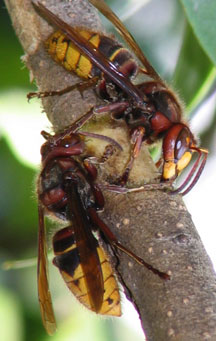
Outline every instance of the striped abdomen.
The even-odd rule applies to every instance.
[[[91,60],[78,51],[72,42],[60,31],[56,31],[51,35],[45,43],[49,54],[51,55],[53,59],[62,65],[66,69],[70,71],[74,71],[77,75],[83,78],[90,78],[101,75],[101,71],[96,67],[92,64]],[[137,71],[137,65],[135,61],[127,49],[123,47],[115,40],[109,37],[85,30],[77,30],[79,34],[83,37],[88,41],[92,43],[93,47],[98,49],[105,57],[115,64],[118,69],[127,77],[131,77],[135,75]]]
[[[58,268],[69,289],[80,302],[87,308],[100,314],[106,315],[121,316],[120,298],[118,286],[110,263],[103,249],[99,245],[95,239],[97,246],[96,250],[97,250],[103,275],[104,287],[104,291],[103,302],[98,312],[92,306],[88,293],[88,289],[79,256],[77,247],[74,238],[74,234],[71,227],[66,227],[56,233],[53,239],[53,245],[55,256],[53,262]]]

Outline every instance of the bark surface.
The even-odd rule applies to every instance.
[[[171,275],[171,281],[164,281],[139,265],[122,253],[118,252],[119,263],[118,271],[128,294],[139,312],[141,321],[147,340],[157,341],[172,340],[190,341],[207,340],[216,340],[216,280],[212,265],[207,255],[189,214],[180,196],[171,196],[162,191],[143,191],[138,193],[118,194],[104,191],[106,203],[105,209],[100,215],[123,244],[158,269]],[[43,42],[54,29],[50,24],[37,13],[29,0],[5,0],[15,30],[25,52],[24,61],[30,71],[31,76],[35,78],[40,91],[61,89],[73,84],[80,82],[79,78],[65,70],[52,61],[44,49]],[[77,90],[63,95],[43,99],[43,107],[56,132],[70,124],[97,103],[98,99],[92,90],[84,91],[83,98]],[[123,146],[124,152],[117,151],[113,157],[100,167],[100,181],[114,180],[121,172],[129,155],[129,137],[127,127],[121,123],[117,123],[106,117],[91,121],[86,129],[115,138]],[[101,31],[102,27],[95,10],[84,0],[63,1],[49,0],[43,2],[46,6],[64,20],[73,25],[83,26]],[[130,178],[130,186],[136,186],[148,182],[154,181],[157,176],[157,171],[147,152],[143,147]],[[96,155],[100,155],[104,144],[97,141],[87,147]]]

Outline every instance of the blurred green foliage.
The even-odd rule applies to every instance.
[[[27,248],[35,244],[36,233],[37,229],[37,216],[36,201],[33,197],[33,182],[36,172],[20,163],[14,156],[8,147],[5,140],[3,138],[0,142],[1,157],[0,178],[0,208],[1,233],[0,248],[8,248],[12,252],[14,257],[23,256],[18,254],[25,252]],[[23,249],[23,245],[26,245],[25,249]],[[10,239],[12,235],[14,238]]]
[[[180,0],[182,4],[188,19],[193,30],[198,40],[202,46],[206,53],[216,66],[216,46],[215,33],[216,11],[216,4],[215,0],[207,0],[203,1],[197,0]]]
[[[184,33],[184,38],[181,49],[180,53],[173,78],[173,85],[178,91],[181,96],[184,100],[186,104],[189,104],[196,95],[199,90],[203,85],[205,79],[207,78],[213,67],[212,63],[198,42],[189,24],[186,22]]]
[[[0,75],[0,89],[8,89],[12,87],[23,87],[30,88],[29,78],[29,74],[28,70],[24,66],[24,65],[21,61],[21,56],[24,54],[21,46],[16,36],[14,31],[6,8],[3,0],[0,0],[0,31],[2,32],[1,37],[1,52]]]
[[[0,263],[6,260],[27,258],[37,256],[37,205],[34,192],[36,174],[38,170],[28,167],[20,162],[8,145],[5,138],[0,130],[0,224],[1,228],[0,251]],[[177,39],[179,43],[175,47],[175,53],[176,57],[181,45],[181,51],[172,83],[178,89],[186,104],[190,104],[203,86],[203,82],[207,79],[213,69],[213,65],[206,53],[198,42],[189,25],[185,25],[185,19],[184,14],[177,0],[167,0],[166,3],[175,9],[165,29],[160,28],[155,31],[150,27],[141,32],[133,30],[132,25],[136,21],[135,15],[126,21],[132,32],[156,68],[169,79],[175,65],[177,61],[171,58],[172,65],[170,66],[168,61],[173,40]],[[0,270],[0,319],[1,323],[0,334],[0,341],[26,341],[30,339],[34,341],[50,339],[45,333],[42,325],[37,301],[36,284],[36,267],[28,269],[6,271]],[[121,323],[120,330],[115,320],[99,319],[95,317],[83,320],[81,313],[76,306],[72,306],[73,312],[75,309],[75,314],[70,313],[70,317],[63,317],[60,326],[60,332],[54,336],[52,340],[75,340],[126,341],[143,339]],[[1,36],[0,91],[23,88],[28,92],[30,88],[28,72],[19,58],[24,54],[14,32],[5,5],[1,0],[0,5],[0,30],[5,33]],[[141,10],[145,18],[145,12],[151,13],[153,24],[155,14],[158,10],[158,2],[154,0]],[[121,8],[121,0],[115,1],[111,0],[111,5]],[[204,92],[203,97],[199,98],[196,104],[206,95],[214,79],[213,78]],[[214,37],[214,45],[216,37],[216,25],[214,20],[214,27],[210,27]],[[203,46],[207,50],[211,42],[204,41]],[[164,44],[169,53],[165,56],[163,48]],[[209,25],[205,22],[205,32],[209,30]],[[166,10],[161,14],[161,18],[166,15]],[[193,22],[193,28],[197,27],[197,22]],[[62,304],[68,305],[69,298]],[[187,16],[191,19],[191,11]],[[184,34],[181,28],[185,26]],[[158,49],[161,45],[161,55]],[[181,1],[186,5],[187,1]],[[1,114],[1,102],[0,104],[0,116]],[[22,129],[21,125],[16,129]],[[35,141],[27,141],[28,144]],[[204,40],[200,38],[201,44]],[[170,45],[166,45],[170,41]]]

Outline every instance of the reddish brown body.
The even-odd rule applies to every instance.
[[[119,316],[121,312],[119,291],[116,279],[108,257],[105,251],[94,236],[93,232],[97,231],[104,243],[109,243],[113,249],[117,248],[126,253],[139,263],[163,279],[169,279],[168,275],[156,269],[119,243],[115,236],[108,227],[100,218],[97,212],[104,208],[104,198],[101,190],[97,184],[97,168],[84,157],[85,152],[85,144],[81,134],[114,142],[115,141],[104,136],[84,132],[76,133],[78,127],[92,114],[91,111],[78,121],[61,133],[52,136],[42,131],[42,135],[48,139],[41,148],[42,162],[42,169],[38,181],[39,219],[38,277],[38,288],[40,307],[44,325],[50,335],[55,331],[55,321],[49,289],[47,271],[45,228],[44,223],[44,212],[54,215],[61,220],[69,221],[69,226],[58,231],[53,238],[53,247],[55,255],[53,262],[58,268],[68,287],[81,303],[89,309],[99,314]]]
[[[198,148],[193,135],[188,126],[182,121],[182,110],[180,102],[174,94],[161,79],[142,52],[130,34],[121,22],[104,1],[90,0],[91,3],[115,25],[140,61],[144,67],[139,67],[129,54],[126,58],[122,58],[126,56],[127,51],[124,50],[121,56],[119,45],[114,58],[112,53],[107,53],[104,48],[100,47],[100,43],[104,38],[104,36],[97,35],[97,45],[91,42],[94,36],[91,32],[90,39],[85,39],[86,30],[84,35],[63,21],[40,3],[36,5],[43,14],[54,24],[58,26],[64,36],[63,40],[68,44],[72,43],[79,52],[80,56],[85,55],[89,64],[94,66],[94,71],[98,76],[97,89],[100,96],[109,102],[105,105],[95,108],[95,113],[100,114],[109,112],[114,119],[124,119],[129,128],[133,147],[130,159],[126,166],[125,170],[119,181],[119,185],[125,185],[134,161],[140,151],[142,140],[151,143],[160,138],[164,139],[162,150],[163,154],[163,167],[161,181],[173,181],[178,175],[189,163],[191,159],[191,155],[195,150],[199,154],[198,158],[199,162],[192,169],[186,181],[180,186],[181,190],[187,186],[189,187],[184,190],[182,194],[186,194],[196,183],[200,175],[205,164],[208,151]],[[137,71],[144,74],[151,79],[137,85],[132,83],[132,79]],[[107,42],[108,47],[115,46],[115,42],[110,39]],[[84,73],[84,77],[93,77],[90,71]],[[122,57],[116,62],[115,59],[118,55]],[[75,66],[73,70],[78,73]],[[72,61],[74,57],[70,54]],[[93,70],[91,66],[89,70]],[[92,79],[90,83],[92,86]]]

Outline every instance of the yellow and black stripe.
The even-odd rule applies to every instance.
[[[55,256],[53,262],[58,268],[69,289],[80,302],[87,308],[100,314],[104,315],[121,316],[120,298],[118,285],[114,275],[113,270],[106,254],[102,248],[97,242],[96,250],[98,254],[102,271],[104,284],[104,291],[103,302],[99,310],[100,311],[95,311],[91,304],[91,301],[88,293],[88,289],[84,274],[80,260],[77,247],[74,238],[74,234],[71,227],[67,227],[57,232],[53,239],[53,244]]]
[[[60,31],[56,31],[51,35],[45,43],[48,52],[56,62],[60,63],[67,70],[75,72],[79,77],[84,78],[91,78],[97,76],[101,77],[101,71],[96,67],[92,64],[91,60],[84,55],[78,51],[74,44]],[[129,51],[120,44],[114,39],[97,33],[85,30],[81,30],[76,29],[80,36],[84,38],[93,45],[93,47],[99,50],[104,56],[106,58],[113,62],[116,67],[120,69],[125,67],[126,71],[126,76],[131,77],[135,75],[137,71],[137,65],[134,59],[131,55]]]

